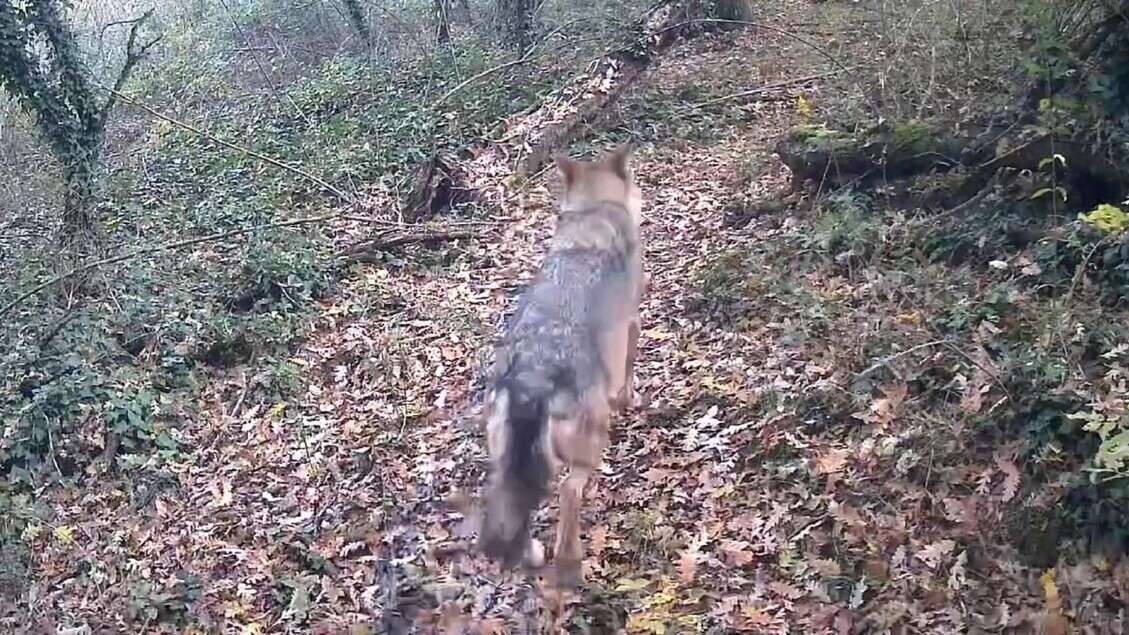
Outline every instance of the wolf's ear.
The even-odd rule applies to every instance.
[[[624,143],[615,148],[607,157],[605,161],[608,166],[613,170],[613,172],[625,180],[629,178],[630,161],[630,157],[632,149],[629,143]]]
[[[581,167],[577,162],[573,161],[566,156],[562,156],[557,157],[556,162],[557,167],[561,174],[566,187],[571,186],[576,180]]]

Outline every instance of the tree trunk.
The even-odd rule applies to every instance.
[[[436,24],[436,37],[437,43],[442,44],[446,43],[450,41],[450,25],[449,16],[450,10],[449,0],[434,0],[434,9]]]
[[[715,17],[722,19],[735,20],[752,20],[755,16],[751,0],[716,0],[714,11]]]
[[[61,244],[78,246],[90,243],[96,234],[97,222],[94,216],[95,196],[95,172],[96,158],[91,152],[84,152],[87,156],[81,160],[76,160],[71,164],[64,167],[65,190],[63,215],[59,238]]]
[[[351,25],[357,34],[364,42],[369,43],[372,41],[371,32],[363,9],[360,4],[359,0],[342,0],[346,14]]]
[[[532,42],[534,26],[534,0],[497,0],[496,18],[504,43],[520,50],[526,50]]]
[[[460,0],[459,4],[462,14],[462,19],[468,24],[473,25],[473,21],[472,12],[468,0]]]
[[[43,136],[62,169],[66,188],[60,238],[61,244],[83,248],[92,244],[97,235],[94,215],[95,179],[106,122],[135,66],[161,37],[142,44],[137,41],[139,29],[152,16],[152,9],[132,21],[126,47],[126,59],[106,100],[99,105],[92,89],[89,72],[84,62],[77,43],[61,9],[63,5],[52,0],[36,0],[16,5],[0,1],[0,85],[19,100],[24,109],[33,114]]]

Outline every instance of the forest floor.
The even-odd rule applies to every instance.
[[[1076,624],[1110,633],[1129,584],[1129,564],[1095,559],[1048,567],[1028,564],[998,535],[1008,506],[1022,486],[1014,446],[985,446],[950,412],[932,412],[907,372],[950,345],[970,350],[988,326],[955,336],[930,332],[926,318],[942,301],[925,293],[943,279],[949,305],[982,293],[984,271],[940,264],[899,271],[882,258],[799,257],[817,251],[827,225],[802,195],[780,204],[790,178],[771,150],[788,128],[810,120],[804,106],[826,99],[820,79],[694,111],[694,98],[826,72],[827,60],[793,38],[765,30],[739,30],[679,44],[618,108],[612,122],[644,133],[633,164],[645,197],[644,260],[650,283],[643,307],[637,386],[644,404],[616,420],[604,467],[585,498],[586,586],[565,599],[560,625],[572,632],[932,633],[1057,632],[1047,616],[1064,602]],[[410,248],[399,266],[358,268],[321,302],[312,333],[291,355],[304,387],[298,397],[274,402],[244,399],[262,378],[237,368],[219,376],[185,417],[197,423],[181,432],[185,455],[129,485],[108,476],[100,484],[45,490],[54,530],[36,538],[33,621],[44,626],[90,624],[96,632],[411,632],[539,632],[554,598],[536,576],[502,572],[473,552],[473,504],[487,460],[478,415],[492,339],[522,284],[534,273],[552,229],[555,179],[550,173],[503,203],[496,216],[507,220],[470,239],[432,249]],[[1006,396],[982,366],[954,354],[983,409]],[[811,32],[817,4],[786,1],[766,21],[782,29]],[[896,241],[906,215],[889,209],[865,227],[874,250]],[[874,369],[878,340],[922,347],[896,361],[910,370]],[[535,530],[547,541],[553,504],[540,513]]]

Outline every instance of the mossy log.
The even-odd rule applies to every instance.
[[[800,126],[793,129],[777,143],[775,151],[792,172],[794,183],[798,185],[808,180],[837,184],[843,184],[875,177],[891,179],[939,170],[947,170],[962,163],[962,156],[971,146],[971,140],[944,134],[929,124],[920,121],[875,127],[858,134],[816,126]]]
[[[961,168],[968,172],[961,190],[969,197],[984,187],[1001,167],[1037,172],[1049,170],[1047,158],[1058,156],[1063,178],[1086,200],[1081,202],[1122,200],[1129,191],[1129,166],[1118,163],[1084,143],[1046,136],[1021,143],[999,134],[991,144],[978,144],[977,140],[993,136],[982,131],[964,136],[948,133],[938,125],[928,122],[912,121],[882,125],[858,133],[813,126],[801,126],[793,129],[777,143],[775,151],[792,172],[794,188],[810,181],[833,187],[849,184],[863,184],[878,180],[889,180]]]

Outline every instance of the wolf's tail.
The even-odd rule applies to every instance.
[[[492,473],[486,496],[484,517],[480,537],[480,547],[489,558],[502,560],[505,566],[512,567],[519,563],[529,543],[531,515],[548,494],[552,471],[543,440],[547,430],[551,402],[563,386],[560,377],[554,377],[545,382],[534,382],[503,379],[497,390],[495,420],[492,424],[503,428],[492,432],[500,436],[501,456],[493,457]]]

